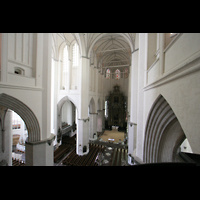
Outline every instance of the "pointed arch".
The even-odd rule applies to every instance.
[[[111,72],[109,68],[108,67],[106,71],[105,72],[106,77],[105,75],[106,79],[110,79],[110,76]]]
[[[95,103],[93,97],[92,97],[89,104],[89,113],[95,113]]]
[[[166,100],[162,95],[159,95],[152,106],[149,113],[145,129],[144,152],[144,162],[148,163],[163,162],[173,162],[177,161],[176,157],[178,156],[177,151],[179,147],[184,140],[185,139],[185,135],[179,122],[176,116],[171,107]]]
[[[72,100],[74,99],[72,99],[67,96],[63,97],[58,103],[57,106],[57,113],[59,117],[61,114],[61,110],[64,103],[69,100],[70,101],[73,103],[77,110],[78,113],[78,109],[74,101]]]
[[[37,119],[35,115],[31,109],[29,107],[19,100],[11,96],[4,93],[3,93],[1,94],[0,95],[0,105],[7,107],[7,108],[12,110],[15,112],[22,118],[26,125],[28,132],[28,142],[34,142],[39,141],[41,140],[40,135],[40,127]]]
[[[57,129],[61,128],[61,124],[62,124],[61,118],[62,112],[61,113],[62,107],[66,101],[71,101],[71,103],[73,103],[77,110],[77,115],[78,113],[78,109],[74,101],[72,100],[74,99],[72,99],[67,96],[63,97],[57,104]]]
[[[120,74],[120,70],[118,68],[115,72],[115,79],[117,79],[117,80],[121,78]]]
[[[101,110],[101,99],[100,98],[98,99],[97,110]]]
[[[125,68],[124,73],[124,75],[125,73],[124,78],[128,78],[128,68]]]

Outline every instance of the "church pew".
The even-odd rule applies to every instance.
[[[86,158],[84,163],[83,164],[84,166],[88,166],[91,161],[93,158],[94,157],[95,157],[97,150],[98,152],[98,147],[94,146],[91,150],[91,151],[90,155],[89,152],[87,157],[88,158]]]
[[[55,164],[61,157],[62,159],[62,156],[68,152],[69,152],[70,148],[71,150],[71,145],[67,145],[66,144],[59,146],[54,152],[54,160]]]
[[[74,149],[71,159],[68,161],[68,165],[73,166],[74,161],[77,159],[76,152]]]
[[[25,166],[25,163],[20,160],[16,159],[13,159],[12,157],[12,166]]]
[[[75,149],[67,156],[68,157],[64,159],[63,162],[64,165],[69,165],[69,164],[71,160],[72,158],[73,160],[73,157],[75,154],[76,149]]]
[[[79,160],[77,161],[79,162],[75,162],[74,165],[81,166],[85,166],[85,164],[88,158],[91,154],[93,149],[93,145],[90,145],[89,143],[89,148],[90,150],[88,154],[83,156],[80,156]]]
[[[89,148],[90,150],[88,154],[87,155],[81,156],[77,155],[75,150],[70,153],[70,155],[69,155],[63,160],[63,164],[65,165],[74,166],[96,166],[95,161],[96,155],[97,157],[98,152],[103,152],[105,147],[101,146],[102,145],[89,144]]]
[[[90,166],[94,164],[95,159],[97,155],[100,150],[100,148],[98,147],[96,148],[95,149],[95,150],[93,154],[88,161],[87,165],[85,166]]]

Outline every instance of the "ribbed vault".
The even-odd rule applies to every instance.
[[[122,34],[113,33],[109,33],[104,35],[97,40],[93,46],[93,55],[95,55],[97,60],[97,68],[102,68],[105,70],[106,67],[110,67],[122,65],[127,67],[131,65],[131,52],[133,48],[134,44],[134,37],[131,35],[128,36],[129,40]]]

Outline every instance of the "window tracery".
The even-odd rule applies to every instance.
[[[115,79],[119,80],[120,78],[120,70],[118,68],[115,72]]]
[[[110,79],[110,69],[107,69],[106,72],[106,79]]]
[[[73,58],[72,59],[73,63],[72,64],[73,67],[77,67],[78,65],[78,46],[76,42],[73,46],[72,55]]]
[[[66,45],[63,51],[63,58],[62,73],[62,85],[63,89],[65,89],[67,85],[67,77],[69,66],[68,56],[68,52],[67,45]]]
[[[128,78],[128,68],[125,68],[125,78]]]

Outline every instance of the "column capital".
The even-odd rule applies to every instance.
[[[83,120],[85,123],[88,119],[89,122],[89,117],[85,119],[77,119],[79,120]]]
[[[128,121],[128,123],[132,128],[132,125],[137,125],[137,123],[132,122]]]
[[[52,135],[48,138],[44,140],[36,141],[32,142],[28,142],[28,138],[26,139],[25,144],[32,145],[36,145],[44,143],[48,143],[50,146],[51,144],[55,138],[57,136],[53,134],[50,134]]]
[[[91,59],[89,57],[85,56],[81,56],[81,58]]]
[[[89,114],[94,115],[98,115],[98,113],[90,113],[89,111]]]

